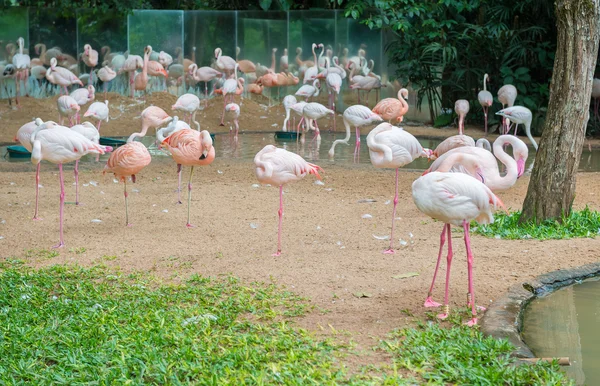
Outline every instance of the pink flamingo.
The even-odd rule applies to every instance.
[[[350,87],[363,81],[365,77],[361,75],[355,75],[356,70],[358,69],[359,65],[356,65],[354,61],[348,61],[348,65],[347,65],[350,70],[348,77]],[[360,104],[361,103],[360,98],[360,87],[355,87],[355,88],[357,92],[358,104]]]
[[[117,74],[112,68],[107,65],[103,66],[98,72],[98,78],[103,82],[104,94],[105,98],[103,99],[107,99],[107,84],[115,78]]]
[[[403,122],[403,116],[408,112],[409,106],[407,102],[408,95],[408,91],[406,88],[402,88],[398,91],[397,98],[386,98],[378,102],[372,110],[375,113],[381,116],[385,120],[392,123],[392,120],[396,120],[398,122]]]
[[[531,134],[532,112],[527,108],[523,106],[512,106],[499,111],[495,114],[501,116],[511,122],[515,124],[515,130],[514,135],[516,135],[519,124],[523,124],[525,127],[526,136],[528,137],[537,152],[538,147],[537,143]]]
[[[316,56],[315,50],[317,47],[322,49],[320,56],[322,56],[324,49],[324,45],[322,44],[318,44],[313,43],[312,46],[312,50],[314,59],[314,63],[312,67],[307,68],[305,72],[304,71],[303,83],[305,84],[309,82],[311,82],[315,80],[319,72],[318,65],[317,54]]]
[[[148,65],[149,57],[152,52],[152,46],[146,46],[144,50],[144,55],[142,68],[142,72],[136,75],[134,81],[134,89],[137,91],[144,91],[144,93],[147,93],[148,73]]]
[[[253,94],[262,94],[264,86],[254,83],[248,85],[248,92],[249,92]]]
[[[214,52],[217,66],[221,71],[227,73],[225,74],[230,74],[236,71],[236,61],[232,58],[230,56],[226,56],[222,55],[222,48],[216,48]]]
[[[90,105],[87,110],[84,114],[84,117],[89,117],[97,121],[97,128],[99,132],[100,130],[101,122],[104,120],[109,121],[109,115],[108,100],[105,100],[104,103],[100,102],[95,102]]]
[[[85,44],[84,47],[84,51],[81,57],[86,66],[90,67],[90,72],[89,83],[91,86],[92,82],[92,78],[93,68],[97,66],[98,62],[98,52],[95,50],[93,50],[90,44]]]
[[[137,137],[144,137],[146,134],[149,128],[157,128],[171,121],[173,118],[166,113],[163,109],[157,106],[150,106],[143,110],[139,118],[141,118],[142,122],[142,130],[138,133],[133,133],[132,136]]]
[[[488,128],[487,122],[488,116],[488,111],[489,107],[493,105],[493,97],[491,93],[487,89],[487,82],[489,82],[489,78],[488,74],[485,74],[483,80],[483,90],[478,93],[478,100],[482,108],[484,113],[485,127],[485,136],[487,136]]]
[[[596,78],[593,79],[593,80],[591,96],[594,100],[594,114],[596,119],[600,119],[599,109],[600,101],[600,79]]]
[[[172,134],[163,141],[161,145],[167,148],[175,161],[179,165],[191,166],[189,182],[188,183],[188,213],[186,226],[190,228],[195,226],[190,223],[190,210],[192,187],[192,177],[195,166],[202,166],[211,164],[215,157],[215,151],[210,133],[207,130],[199,131],[188,129],[182,129]]]
[[[198,68],[197,64],[192,64],[189,69],[190,73],[196,81],[205,83],[205,99],[209,98],[208,97],[207,88],[207,84],[211,81],[217,77],[222,76],[222,73],[216,70],[211,67],[206,66]]]
[[[468,306],[471,306],[472,318],[466,325],[472,326],[478,323],[476,310],[473,280],[473,256],[470,244],[470,222],[474,220],[483,225],[494,222],[493,211],[500,207],[504,207],[502,201],[486,186],[472,177],[459,173],[447,173],[433,172],[419,178],[412,185],[413,200],[420,211],[429,216],[445,223],[444,227],[440,236],[440,247],[435,271],[432,283],[425,302],[425,307],[439,307],[440,303],[433,302],[432,295],[435,279],[441,258],[444,243],[447,233],[448,243],[448,249],[444,305],[442,313],[436,316],[440,319],[446,319],[449,314],[449,283],[452,258],[451,225],[462,226],[464,230],[464,239],[467,252],[468,274]]]
[[[154,77],[163,77],[164,81],[168,77],[168,73],[160,62],[152,60],[149,60],[147,66],[148,71],[148,75]],[[159,78],[158,83],[162,83]]]
[[[356,136],[356,140],[354,157],[357,158],[360,147],[360,128],[369,125],[383,121],[382,117],[372,111],[368,107],[361,105],[353,105],[346,109],[343,114],[343,121],[346,131],[346,137],[343,139],[339,139],[334,141],[328,153],[331,158],[333,158],[335,150],[335,146],[339,143],[344,143],[347,145],[351,135],[351,126],[355,126]]]
[[[239,126],[238,119],[240,115],[240,107],[238,104],[234,103],[229,103],[225,108],[226,114],[233,120],[235,127],[235,136],[233,137],[237,138],[239,133]]]
[[[59,124],[63,125],[64,120],[65,116],[69,121],[71,127],[75,124],[73,121],[73,117],[77,115],[80,109],[80,107],[76,100],[70,96],[66,95],[58,98],[57,102],[57,106],[59,114]]]
[[[156,135],[156,140],[158,144],[158,148],[161,149],[161,145],[164,140],[169,136],[175,132],[185,129],[191,129],[187,123],[183,121],[179,121],[178,116],[174,116],[172,121],[168,125],[167,127],[157,130]],[[181,205],[181,183],[182,165],[177,163],[178,183],[178,187],[176,191],[178,194],[178,199],[177,203]]]
[[[292,95],[288,95],[286,96],[285,96],[282,102],[283,105],[286,113],[286,117],[285,117],[282,129],[284,132],[288,131],[290,112],[291,106],[297,103],[297,99]],[[293,124],[295,127],[295,116],[294,119],[294,124]]]
[[[321,104],[316,102],[312,102],[306,104],[303,109],[302,116],[306,119],[307,123],[307,130],[314,129],[315,131],[315,137],[312,139],[320,140],[320,131],[318,125],[317,120],[325,117],[328,115],[333,115],[336,113],[332,110],[327,108]],[[314,121],[314,126],[312,125]]]
[[[75,161],[88,154],[103,154],[107,151],[113,150],[112,148],[99,145],[94,143],[78,133],[68,128],[61,126],[55,126],[50,129],[44,123],[31,134],[32,150],[31,160],[34,165],[38,165],[43,159],[59,165],[59,179],[61,188],[60,199],[60,242],[53,248],[59,248],[64,246],[63,230],[64,204],[65,192],[64,188],[63,163]]]
[[[459,117],[459,121],[458,126],[459,134],[463,134],[464,130],[464,122],[465,118],[469,111],[470,107],[469,102],[466,100],[462,99],[455,101],[455,108],[454,108],[456,113]]]
[[[222,89],[224,102],[223,109],[222,117],[221,121],[220,126],[224,126],[224,121],[225,107],[228,102],[232,104],[234,100],[233,96],[236,92],[240,85],[240,81],[243,81],[242,77],[238,79],[237,72],[238,65],[236,62],[234,66],[235,79],[229,79],[224,82]]]
[[[317,79],[315,79],[312,85],[304,85],[294,94],[299,97],[304,97],[307,102],[311,97],[315,97],[315,98],[319,95],[320,89],[320,81]]]
[[[459,147],[446,152],[433,162],[429,168],[424,172],[427,173],[437,171],[441,172],[458,171],[468,174],[475,178],[479,179],[489,188],[493,191],[501,191],[506,190],[513,186],[518,178],[522,175],[525,169],[525,164],[528,157],[528,149],[524,142],[512,135],[502,135],[495,140],[493,146],[494,153],[478,147],[470,146]],[[511,145],[513,149],[514,158],[505,152],[503,148],[504,145]],[[501,177],[498,165],[498,159],[506,168],[506,174]]]
[[[390,245],[388,249],[383,251],[384,254],[391,254],[395,253],[393,248],[395,219],[396,215],[396,208],[398,201],[398,168],[406,165],[420,157],[429,157],[431,150],[423,148],[415,137],[401,128],[393,126],[388,123],[381,123],[370,132],[366,138],[371,162],[375,168],[395,168],[396,172],[394,204],[392,216],[392,226],[390,238]]]
[[[281,239],[282,227],[283,205],[283,185],[302,179],[308,174],[314,174],[320,180],[319,170],[323,171],[319,166],[306,162],[301,156],[283,149],[271,145],[267,145],[255,155],[254,162],[256,167],[255,171],[258,181],[263,184],[271,184],[275,186],[279,186],[279,194],[280,202],[278,214],[279,218],[277,251],[273,256],[281,256]]]
[[[342,77],[337,73],[329,71],[330,67],[330,63],[329,58],[326,58],[326,66],[328,73],[326,76],[326,84],[328,89],[329,97],[329,108],[333,110],[335,107],[335,102],[336,94],[339,95],[342,83]],[[335,114],[334,116],[334,129],[335,127]]]
[[[143,60],[141,56],[137,55],[133,55],[129,54],[120,69],[119,74],[126,71],[129,75],[129,81],[130,97],[133,99],[135,96],[135,83],[134,79],[136,70],[143,68]]]
[[[57,85],[65,89],[65,95],[69,95],[68,94],[67,86],[74,84],[78,84],[83,87],[83,84],[79,78],[66,68],[57,66],[57,60],[54,56],[50,61],[51,63],[51,67],[47,69],[46,76],[47,80],[53,84]]]
[[[280,58],[280,70],[284,72],[287,72],[289,67],[288,56],[288,49],[286,48],[284,48],[284,52],[282,56]]]
[[[430,157],[430,160],[434,160],[451,150],[457,148],[465,146],[470,147],[475,147],[475,142],[473,138],[467,135],[459,134],[447,138],[438,145],[433,151]]]
[[[24,81],[25,93],[27,97],[28,95],[27,88],[28,84],[29,74],[29,70],[31,66],[31,60],[29,55],[23,53],[24,39],[19,36],[18,41],[19,52],[15,54],[12,58],[12,63],[16,70],[15,78],[16,90],[16,104],[19,108],[19,102],[18,97],[20,93],[20,83],[22,79]]]
[[[86,121],[81,124],[75,125],[70,129],[82,135],[94,143],[99,145],[99,140],[100,136],[98,131],[95,126],[91,123]],[[78,182],[79,170],[78,172],[79,159],[75,161],[74,175],[75,177],[76,192],[76,196],[75,205],[79,206],[79,186]]]
[[[20,127],[14,139],[14,140],[19,142],[23,146],[30,152],[32,152],[32,145],[31,136],[36,129],[44,123],[40,118],[37,118],[33,121],[27,123]],[[35,210],[33,220],[42,220],[38,215],[39,184],[40,180],[40,163],[38,163],[36,169],[36,176],[35,180],[36,186],[36,197]]]
[[[172,105],[172,110],[181,111],[189,115],[188,123],[191,125],[191,122],[194,121],[194,122],[200,132],[200,126],[195,117],[197,112],[200,108],[200,100],[195,94],[188,93],[179,97],[174,105]]]
[[[151,157],[146,147],[140,142],[136,142],[132,139],[136,138],[132,134],[129,138],[126,144],[117,148],[110,156],[104,169],[103,174],[110,172],[121,181],[123,181],[124,185],[125,210],[126,218],[126,226],[132,226],[128,217],[128,194],[126,186],[127,178],[131,175],[132,183],[136,183],[136,175],[145,167],[151,163]]]
[[[70,96],[75,100],[80,107],[81,107],[95,99],[95,89],[93,85],[89,84],[86,88],[80,88],[75,90],[71,92]],[[76,116],[76,123],[80,123],[79,111],[78,109]]]
[[[298,134],[296,138],[298,143],[298,141],[300,134],[300,127],[305,120],[303,113],[304,108],[308,102],[302,101],[299,102],[290,106],[290,110],[293,111],[301,118],[298,125],[296,129],[296,131]]]
[[[502,86],[498,91],[497,95],[499,100],[503,107],[503,108],[510,107],[514,106],[515,101],[518,94],[516,87],[511,84],[507,84]],[[510,130],[510,125],[503,116],[502,121],[502,125],[504,129],[503,134],[508,134]]]

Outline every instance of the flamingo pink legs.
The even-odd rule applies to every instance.
[[[36,174],[36,194],[35,211],[34,215],[33,220],[42,220],[38,215],[38,207],[39,193],[40,169],[41,163],[37,163]]]
[[[360,147],[361,143],[360,138],[360,131],[359,127],[355,127],[356,133],[356,142],[354,154],[354,162],[358,162],[359,158]]]
[[[126,182],[127,178],[124,178],[124,195],[125,203],[126,221],[126,226],[129,227],[133,225],[130,222],[129,224],[128,215],[128,195],[126,187]]]
[[[396,183],[395,191],[394,204],[392,216],[392,228],[390,238],[390,245],[388,249],[383,251],[384,254],[393,254],[395,253],[393,248],[394,232],[395,223],[396,211],[398,200],[398,184],[399,168],[396,168],[396,172],[395,185]]]
[[[470,223],[463,220],[464,235],[465,245],[467,252],[468,274],[468,302],[471,307],[472,315],[472,319],[466,325],[470,326],[476,325],[478,321],[476,311],[475,298],[473,280],[473,256],[470,244]],[[448,273],[450,270],[450,266],[448,266]]]
[[[79,205],[79,190],[78,177],[79,173],[78,168],[79,160],[76,160],[75,165],[74,172],[76,187],[76,196],[75,205]]]
[[[449,255],[451,260],[452,251],[450,231],[450,224],[445,224],[442,231],[440,235],[440,247],[437,261],[431,285],[425,302],[423,307],[438,307],[442,305],[432,300],[432,295],[435,282],[441,259],[441,257],[446,236],[446,232],[448,232],[448,257]]]
[[[280,205],[278,213],[279,220],[278,225],[278,241],[277,252],[272,255],[273,256],[280,256],[281,254],[281,239],[282,227],[283,205],[283,185],[280,185],[279,189],[280,201]]]
[[[178,204],[182,204],[181,199],[181,184],[182,170],[182,166],[181,164],[177,164],[178,182],[178,190],[177,188],[178,196]]]
[[[488,130],[488,106],[483,106],[484,117],[485,127],[485,136],[487,136]]]
[[[59,243],[52,248],[59,248],[64,247],[63,228],[64,209],[65,195],[64,182],[63,169],[62,164],[59,164],[59,178],[61,190],[60,195],[60,207],[59,211],[60,217],[59,229],[60,233],[60,239]]]
[[[188,183],[188,217],[186,227],[191,228],[196,227],[190,223],[190,205],[191,201],[192,185],[192,178],[193,174],[194,166],[191,166],[189,182]]]

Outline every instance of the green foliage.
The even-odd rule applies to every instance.
[[[600,233],[600,213],[596,211],[592,211],[587,207],[580,211],[572,211],[570,215],[562,218],[560,221],[556,220],[546,220],[540,224],[536,224],[532,221],[524,223],[519,223],[520,211],[512,212],[509,214],[499,213],[494,216],[495,220],[493,224],[483,225],[479,225],[473,224],[473,232],[490,237],[498,237],[504,239],[537,239],[541,240],[554,239],[566,239],[574,237],[594,237]]]
[[[309,304],[296,296],[273,285],[258,284],[246,286],[233,278],[218,280],[195,276],[183,285],[158,285],[142,275],[111,274],[100,267],[88,269],[59,266],[33,271],[16,264],[3,263],[0,269],[0,384],[77,384],[88,383],[111,384],[187,384],[191,383],[230,384],[256,384],[288,382],[294,384],[330,384],[343,382],[345,377],[335,362],[335,353],[342,347],[328,340],[317,339],[304,330],[291,328],[285,317],[305,314]]]
[[[485,337],[479,330],[462,326],[443,329],[438,323],[426,323],[414,329],[406,329],[394,332],[388,340],[381,342],[381,348],[391,354],[395,363],[399,366],[417,374],[430,384],[491,385],[556,385],[572,383],[560,369],[558,363],[541,363],[519,366],[515,365],[516,359],[509,356],[514,349],[508,341]]]

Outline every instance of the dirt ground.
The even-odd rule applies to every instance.
[[[40,211],[43,221],[32,221],[34,206],[34,166],[29,163],[0,163],[0,256],[27,259],[34,267],[62,263],[76,263],[88,266],[100,263],[127,271],[142,269],[168,281],[186,278],[195,273],[210,276],[233,274],[247,281],[277,282],[306,297],[315,305],[315,312],[299,321],[302,326],[315,331],[347,330],[352,338],[367,348],[392,329],[409,325],[414,320],[402,311],[407,310],[424,320],[426,310],[422,307],[434,269],[442,226],[419,212],[412,201],[411,184],[420,174],[411,172],[401,173],[396,240],[397,253],[389,256],[381,253],[390,241],[375,238],[389,234],[394,190],[394,171],[332,164],[324,165],[323,185],[315,185],[312,176],[284,188],[283,254],[273,258],[277,240],[278,188],[252,185],[257,183],[252,161],[232,162],[218,156],[213,164],[196,170],[192,201],[192,221],[198,227],[186,229],[186,204],[176,204],[174,163],[168,157],[154,162],[140,173],[136,184],[129,184],[131,227],[124,227],[123,185],[114,183],[112,176],[102,177],[102,164],[83,162],[80,178],[82,206],[67,205],[65,211],[65,246],[58,256],[49,259],[32,257],[28,250],[48,249],[58,241],[59,188],[56,167],[46,163],[42,165]],[[545,272],[578,266],[597,261],[600,250],[598,239],[578,239],[542,242],[533,240],[511,241],[473,236],[472,243],[475,259],[475,288],[478,304],[486,305],[498,298],[511,286]],[[7,110],[3,103],[0,113],[0,142],[9,142],[20,125],[37,115],[45,119],[56,119],[55,100],[24,99],[22,110]],[[111,106],[124,106],[123,111],[111,109],[111,117],[117,118],[102,126],[102,135],[128,135],[140,125],[133,118],[142,110],[143,104],[127,107],[128,99],[111,95]],[[453,238],[455,256],[451,287],[451,306],[464,306],[467,286],[466,261],[462,233],[456,231]],[[282,106],[263,109],[255,101],[243,100],[243,130],[275,130],[271,125],[282,121]],[[575,208],[600,207],[597,173],[579,173]],[[524,175],[511,190],[498,194],[509,209],[521,208],[529,178]],[[218,129],[219,99],[209,104],[201,119],[203,129]],[[440,129],[406,126],[412,134],[445,136],[455,134],[456,128]],[[155,103],[169,111],[176,98],[166,94],[154,94],[147,103]],[[66,165],[67,201],[74,201],[72,165]],[[442,267],[433,298],[442,301],[444,271]],[[481,128],[469,128],[466,133],[481,136]],[[398,279],[393,276],[418,272],[414,277]],[[369,293],[371,297],[356,297],[357,293]],[[401,247],[397,239],[404,239],[408,245]]]

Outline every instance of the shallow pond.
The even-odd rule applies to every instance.
[[[558,290],[546,296],[538,298],[532,301],[525,310],[522,335],[523,339],[537,357],[569,357],[572,365],[563,369],[574,379],[578,385],[600,385],[600,278],[596,278]]]

